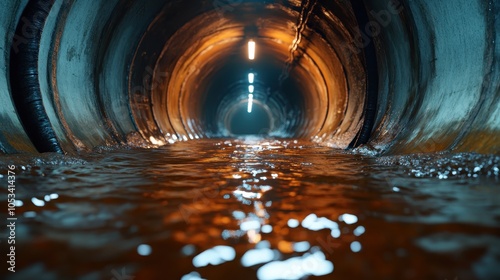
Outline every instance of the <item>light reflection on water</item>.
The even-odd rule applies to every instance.
[[[205,140],[178,143],[158,149],[138,149],[104,150],[76,159],[54,155],[32,158],[17,156],[0,158],[2,165],[15,163],[19,170],[17,185],[17,273],[9,279],[49,278],[74,279],[113,279],[125,273],[138,279],[297,279],[305,278],[438,279],[500,278],[500,194],[498,178],[498,157],[473,155],[435,155],[374,158],[370,156],[337,151],[300,141],[247,139],[243,140]]]

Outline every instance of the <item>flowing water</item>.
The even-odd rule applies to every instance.
[[[15,167],[16,222],[15,273],[9,272],[4,261],[0,278],[14,279],[257,279],[500,279],[500,208],[499,157],[473,154],[442,154],[378,157],[360,151],[352,153],[319,146],[313,143],[292,140],[250,139],[234,140],[206,140],[182,142],[155,149],[133,148],[101,149],[78,158],[49,154],[34,158],[24,155],[0,157],[2,187],[0,193],[6,202],[8,191],[8,167]],[[0,244],[3,260],[10,249],[7,245],[8,231],[3,231]],[[7,201],[0,217],[7,222]]]

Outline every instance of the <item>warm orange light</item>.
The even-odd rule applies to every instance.
[[[248,43],[248,57],[250,60],[254,60],[255,59],[256,45],[255,41],[254,40],[250,40]]]

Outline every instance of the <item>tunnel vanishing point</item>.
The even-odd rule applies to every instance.
[[[124,0],[15,0],[0,2],[0,103],[0,154],[55,152],[73,154],[105,145],[138,144],[159,145],[200,138],[231,137],[242,134],[257,134],[281,137],[308,139],[332,147],[346,149],[364,145],[386,154],[400,154],[445,151],[500,154],[500,0],[349,0],[316,1],[210,0],[206,1]],[[249,41],[255,43],[255,59],[247,58]],[[251,86],[253,113],[247,113],[249,82]]]

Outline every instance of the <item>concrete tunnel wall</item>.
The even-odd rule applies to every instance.
[[[239,71],[227,71],[231,62],[241,61],[242,67],[260,67],[244,63],[244,44],[250,36],[259,40],[259,55],[267,59],[268,76],[275,77],[289,55],[289,48],[295,36],[293,27],[302,8],[300,1],[269,3],[261,1],[234,1],[225,6],[218,6],[225,1],[168,1],[98,0],[94,1],[60,0],[24,0],[1,2],[0,111],[0,150],[4,153],[47,151],[39,149],[29,127],[20,115],[19,105],[14,102],[17,92],[11,82],[16,74],[10,65],[12,44],[21,44],[31,36],[15,35],[16,29],[30,28],[30,19],[22,20],[26,7],[34,2],[51,2],[50,10],[42,27],[38,56],[37,75],[45,113],[61,149],[69,153],[90,150],[97,146],[133,143],[161,144],[194,138],[225,136],[219,129],[223,120],[240,100],[235,96],[243,84],[238,79]],[[320,1],[314,6],[297,53],[299,58],[282,90],[271,87],[268,110],[283,136],[310,139],[331,147],[346,148],[353,142],[366,123],[367,91],[373,79],[369,67],[369,43],[373,44],[376,61],[377,95],[376,114],[367,145],[387,154],[444,151],[500,153],[500,50],[500,1],[481,0],[434,1],[430,0],[368,1]],[[359,6],[363,7],[369,22],[362,24],[359,19]],[[224,89],[214,81],[230,79]],[[256,98],[265,98],[265,89],[256,92]]]

